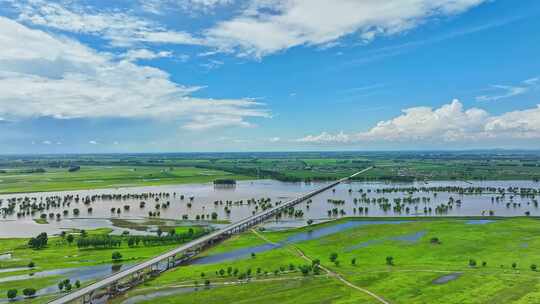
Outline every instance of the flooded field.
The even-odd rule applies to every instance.
[[[126,230],[133,234],[144,234],[144,232],[114,227],[111,218],[134,220],[148,218],[216,222],[214,223],[234,222],[319,187],[325,183],[290,183],[271,180],[240,181],[235,187],[217,187],[210,183],[173,186],[164,186],[18,194],[0,196],[1,207],[0,237],[30,237],[42,232],[53,234],[66,229],[88,229],[111,226],[116,234]],[[340,184],[333,189],[322,193],[286,212],[277,220],[266,224],[267,228],[278,229],[305,225],[308,219],[318,221],[347,216],[368,216],[372,217],[405,216],[539,216],[538,200],[540,184],[529,181],[484,181],[478,182],[439,181],[435,182],[399,183],[357,182]]]

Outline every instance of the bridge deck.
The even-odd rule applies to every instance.
[[[162,254],[151,259],[109,276],[88,286],[62,296],[49,302],[51,304],[60,304],[69,303],[102,288],[112,285],[120,280],[154,265],[169,258],[174,257],[188,251],[189,249],[202,247],[215,239],[227,234],[232,234],[237,230],[257,221],[262,219],[266,219],[278,212],[284,209],[297,204],[310,198],[315,195],[327,190],[343,182],[367,171],[373,167],[369,167],[350,176],[343,178],[325,186],[305,194],[295,199],[291,200],[255,215],[249,217],[240,221],[227,226],[219,230],[185,244],[177,248]]]

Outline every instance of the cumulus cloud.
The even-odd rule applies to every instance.
[[[486,1],[484,0],[399,0],[377,1],[337,0],[332,1],[322,0],[256,0],[239,16],[221,22],[206,31],[207,44],[216,46],[224,51],[238,51],[240,55],[254,56],[259,57],[299,45],[317,45],[322,46],[335,43],[338,39],[350,34],[357,34],[360,40],[368,42],[379,36],[386,36],[401,33],[417,26],[429,18],[435,16],[443,16],[461,13]]]
[[[297,142],[316,144],[344,144],[368,142],[440,142],[472,142],[497,139],[523,139],[540,138],[540,104],[535,108],[508,112],[500,115],[493,115],[482,109],[476,108],[464,109],[463,104],[456,99],[451,102],[435,109],[428,107],[417,107],[405,109],[402,114],[392,119],[380,122],[367,131],[358,133],[348,134],[342,132],[335,134],[324,132],[318,135],[311,135],[298,139]]]
[[[10,19],[0,17],[0,44],[2,48],[0,55],[0,117],[13,118],[52,117],[61,119],[80,118],[145,118],[162,120],[166,119],[187,121],[187,128],[198,129],[192,125],[200,125],[206,120],[215,122],[211,126],[248,126],[247,118],[271,116],[263,105],[250,99],[220,99],[196,98],[191,95],[203,87],[183,86],[170,80],[168,74],[160,69],[138,65],[128,60],[117,60],[114,56],[96,51],[70,39],[56,37],[42,31],[30,29]]]

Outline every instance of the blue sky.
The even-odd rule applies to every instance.
[[[540,4],[533,0],[382,0],[248,0],[81,1],[0,0],[0,153],[141,152],[331,150],[386,150],[415,149],[540,148],[540,17]]]

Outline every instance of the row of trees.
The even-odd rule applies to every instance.
[[[25,297],[29,298],[35,296],[36,292],[36,289],[32,288],[24,288],[22,292]],[[7,292],[7,297],[9,300],[13,300],[17,297],[18,291],[17,289],[9,289]]]
[[[176,244],[184,243],[206,234],[205,229],[197,232],[190,228],[187,233],[175,233],[173,229],[167,235],[162,235],[162,231],[158,229],[158,236],[104,236],[82,237],[77,239],[77,247],[81,249],[91,248],[100,249],[120,248],[123,242],[127,241],[127,245],[131,248],[141,246],[158,246]]]

